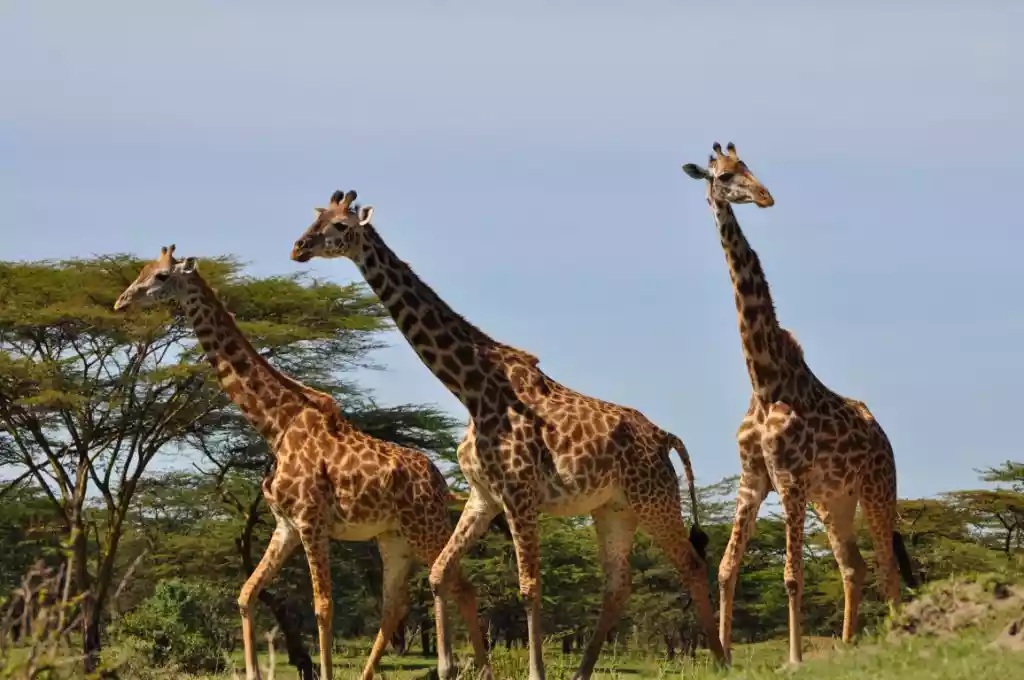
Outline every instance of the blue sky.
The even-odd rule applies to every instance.
[[[1024,8],[1004,1],[963,4],[912,1],[878,11],[861,2],[835,9],[800,3],[567,2],[463,3],[203,2],[4,2],[0,16],[0,256],[4,260],[55,258],[115,251],[154,255],[169,241],[183,254],[236,253],[259,274],[294,272],[289,246],[334,189],[357,188],[387,242],[457,309],[495,337],[538,354],[547,373],[580,391],[637,408],[686,440],[702,483],[739,471],[734,435],[749,396],[727,272],[701,186],[682,175],[680,163],[705,159],[713,140],[731,141],[777,198],[773,209],[739,208],[740,219],[764,263],[783,323],[795,331],[813,368],[834,390],[866,401],[895,444],[902,496],[919,496],[974,484],[974,468],[1019,459],[1022,306],[1020,213],[1006,203],[1024,181],[1024,95],[1019,84],[1024,45],[1011,31],[1024,24]],[[390,370],[365,377],[384,402],[437,402],[463,418],[464,412],[397,335],[378,357]],[[319,262],[316,275],[345,282],[359,275],[350,262]]]

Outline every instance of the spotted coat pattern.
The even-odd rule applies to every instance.
[[[790,663],[801,662],[801,602],[804,584],[802,557],[807,503],[813,503],[826,529],[844,581],[845,600],[843,639],[850,642],[855,634],[866,565],[855,543],[854,516],[859,502],[872,537],[883,589],[889,601],[899,602],[900,592],[896,558],[903,545],[895,532],[897,493],[894,453],[886,434],[863,402],[839,395],[818,379],[805,361],[803,350],[792,333],[780,326],[761,262],[740,228],[731,203],[752,203],[769,208],[775,200],[729,144],[725,153],[716,142],[707,169],[690,164],[683,167],[689,176],[707,181],[707,200],[719,232],[733,287],[742,347],[753,391],[748,408],[737,432],[741,466],[735,521],[718,573],[721,591],[720,638],[727,652],[730,648],[733,599],[743,553],[755,529],[758,510],[770,490],[779,493],[786,524],[787,553],[784,577],[789,599]]]
[[[319,636],[322,679],[332,678],[332,603],[328,553],[330,540],[376,540],[383,563],[383,608],[380,629],[361,677],[370,678],[398,624],[408,611],[408,579],[415,560],[431,566],[453,532],[448,507],[452,498],[443,475],[424,453],[377,439],[359,431],[343,418],[334,399],[293,379],[274,368],[241,333],[233,317],[196,269],[194,258],[175,261],[172,247],[164,248],[159,259],[147,265],[116,302],[115,310],[173,300],[181,305],[226,395],[240,408],[245,418],[269,442],[275,459],[273,470],[262,482],[262,491],[277,523],[267,551],[241,590],[238,601],[242,619],[247,679],[259,678],[251,611],[260,590],[273,578],[300,543],[309,562]],[[446,584],[455,595],[472,640],[478,668],[489,677],[490,671],[478,618],[475,591],[461,572],[453,572]],[[435,601],[440,677],[454,677],[451,648],[444,619],[444,599],[440,593]]]
[[[431,569],[430,581],[439,590],[495,514],[504,512],[512,535],[518,564],[520,590],[527,608],[531,680],[544,678],[541,651],[538,512],[565,516],[591,514],[595,522],[605,580],[604,596],[598,622],[575,677],[590,678],[606,635],[619,618],[629,593],[631,576],[627,559],[637,527],[649,532],[676,567],[692,595],[711,648],[718,658],[724,658],[715,629],[705,561],[701,553],[707,539],[695,525],[691,540],[687,541],[677,477],[668,454],[673,447],[683,460],[692,494],[692,472],[686,450],[678,438],[660,429],[637,410],[583,395],[560,384],[539,369],[537,357],[494,340],[455,312],[390,249],[370,222],[373,208],[353,206],[355,192],[335,192],[329,208],[317,210],[316,220],[295,244],[292,257],[301,263],[315,257],[349,257],[359,268],[421,360],[468,409],[471,421],[457,455],[471,490],[454,533]]]

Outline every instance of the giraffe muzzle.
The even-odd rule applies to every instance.
[[[298,241],[293,247],[291,254],[291,259],[296,262],[305,263],[312,259],[312,255],[307,248],[305,243],[302,241]]]

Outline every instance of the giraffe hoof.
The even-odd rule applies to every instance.
[[[801,666],[802,662],[789,661],[785,663],[775,671],[778,674],[791,674],[798,670]]]

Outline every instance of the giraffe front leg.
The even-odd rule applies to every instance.
[[[242,634],[247,680],[259,680],[260,674],[252,620],[252,609],[254,601],[265,586],[277,575],[284,563],[299,544],[299,533],[287,522],[279,518],[270,542],[259,563],[242,588],[237,601],[242,619]]]
[[[773,484],[779,495],[783,510],[786,538],[786,561],[784,571],[784,580],[789,602],[790,666],[802,663],[802,597],[804,586],[803,556],[804,532],[808,500],[807,473],[815,463],[815,446],[812,433],[801,415],[787,402],[775,402],[769,407],[765,425],[765,435],[762,439],[763,458]]]
[[[362,674],[362,680],[368,680],[373,677],[374,671],[395,631],[398,624],[408,611],[408,580],[413,564],[413,556],[408,542],[402,535],[395,532],[389,532],[378,536],[377,540],[383,568],[383,596],[380,628]]]
[[[536,506],[531,498],[519,498],[518,507],[506,505],[506,514],[512,535],[518,565],[520,592],[526,607],[529,654],[530,680],[544,680],[545,674],[543,659],[543,637],[541,619],[540,548]]]
[[[769,488],[769,482],[766,471],[755,473],[752,465],[745,464],[738,487],[735,516],[729,541],[721,559],[718,575],[720,592],[719,637],[727,661],[731,660],[731,636],[735,591],[739,577],[740,566],[748,543],[755,533],[757,514]]]
[[[315,521],[299,527],[299,533],[306,554],[311,576],[315,615],[319,634],[320,666],[320,680],[332,680],[333,676],[332,662],[333,642],[333,605],[329,558],[329,537],[327,529],[323,522]]]
[[[486,532],[490,522],[498,512],[498,508],[492,503],[477,489],[473,487],[454,530],[432,565],[430,571],[429,580],[434,597],[438,660],[438,674],[443,679],[450,678],[455,669],[453,662],[444,604],[460,562],[464,555],[480,536]]]
[[[794,665],[802,663],[802,597],[804,586],[803,556],[804,530],[807,508],[807,500],[802,488],[780,489],[780,494],[786,528],[786,561],[784,571],[784,580],[789,602],[789,635],[790,639],[789,664]]]

